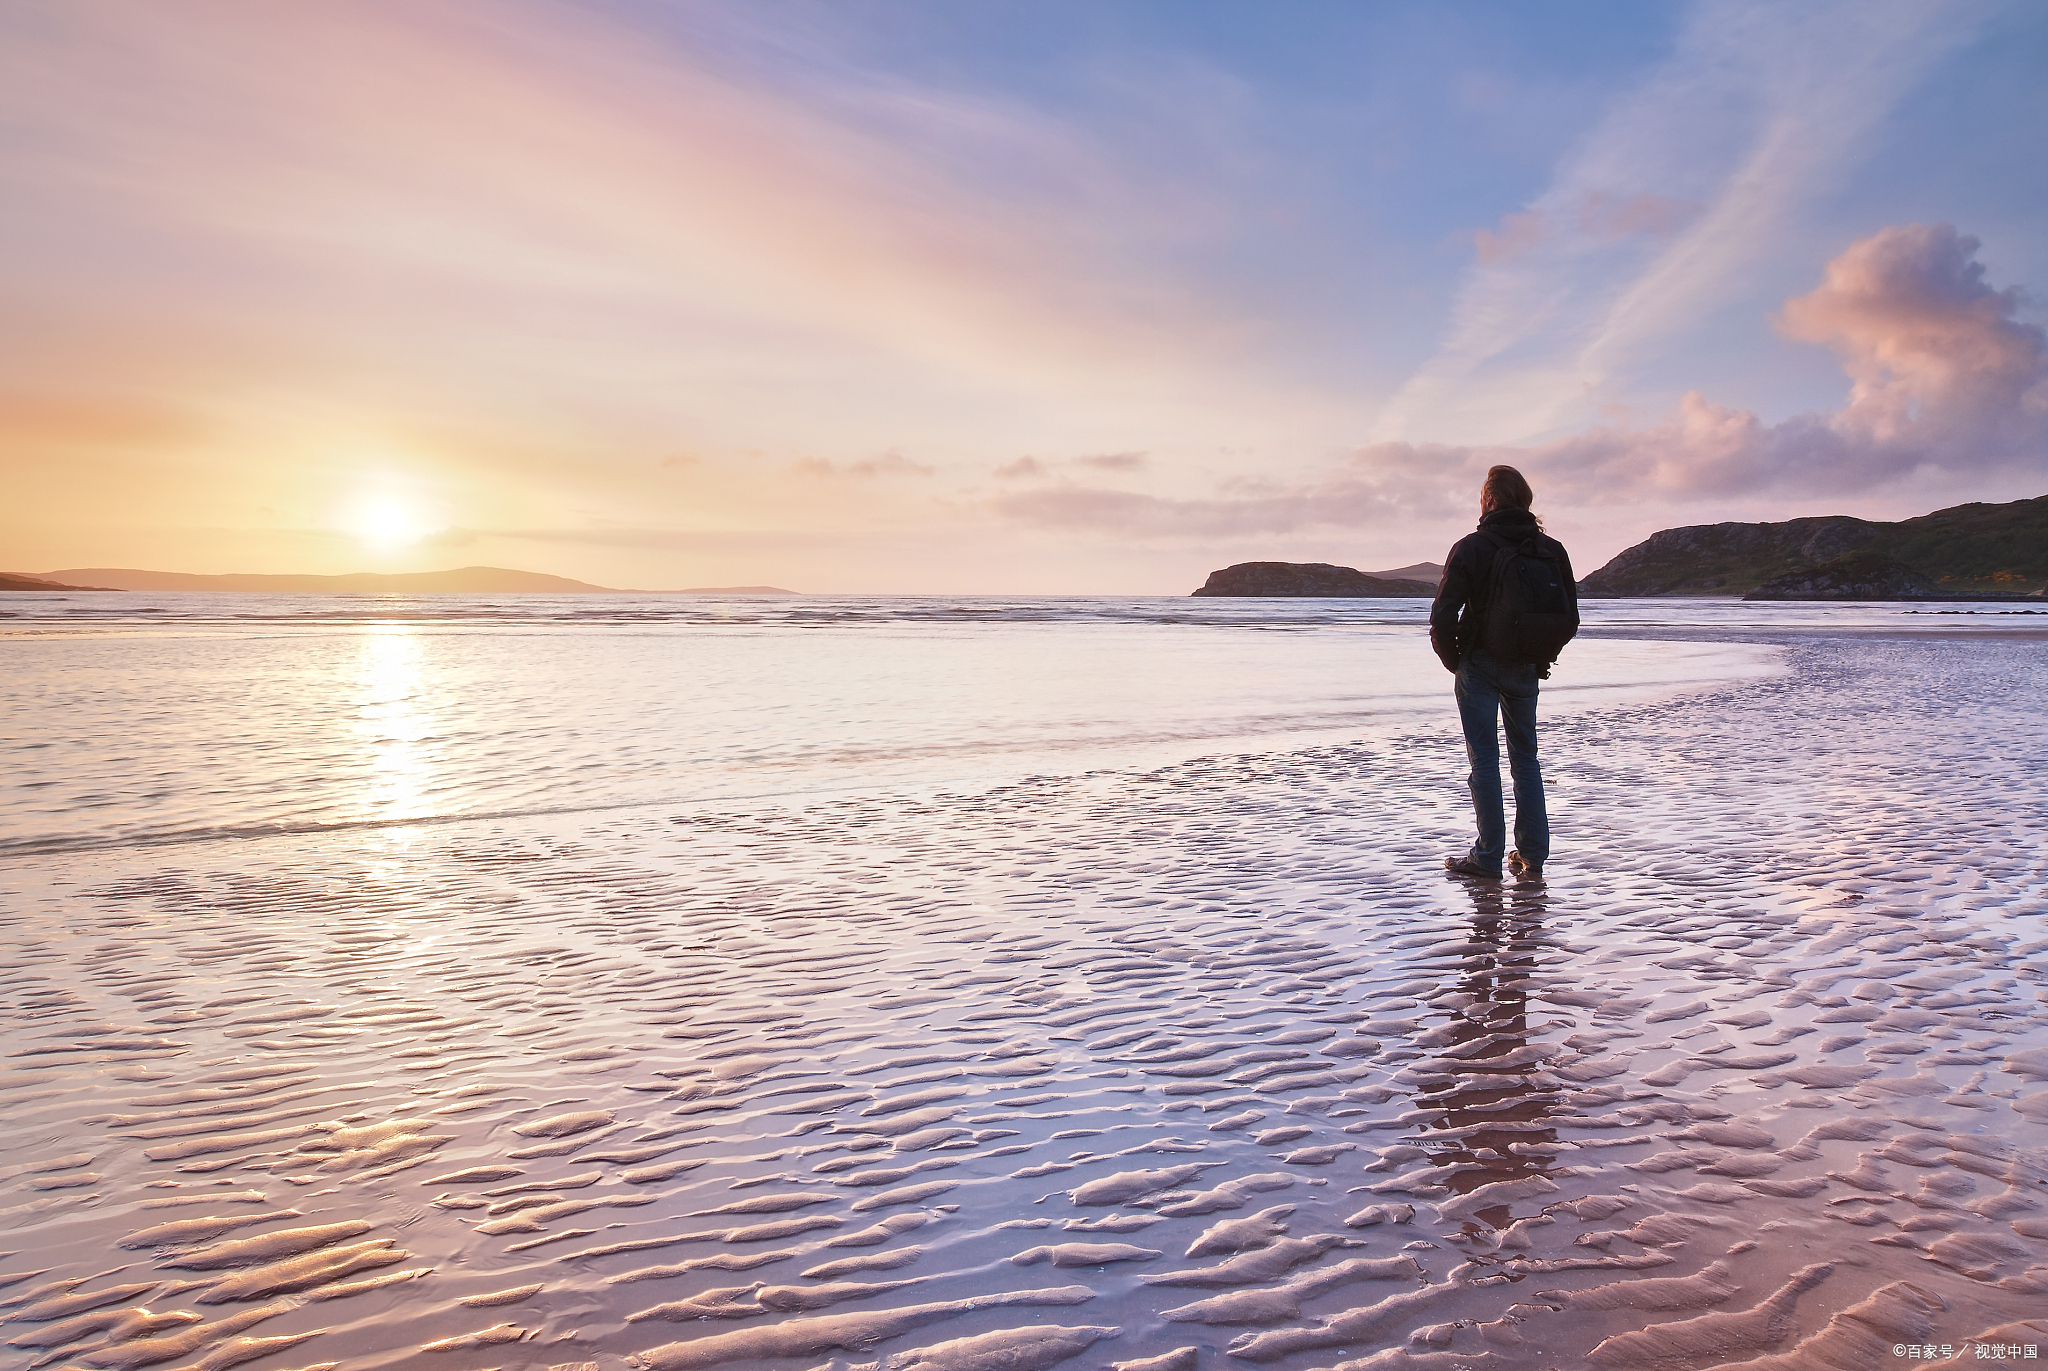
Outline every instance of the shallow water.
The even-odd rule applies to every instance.
[[[1468,830],[1446,721],[1405,720],[1346,741],[971,788],[386,827],[0,858],[0,916],[7,920],[4,1184],[3,1341],[62,1366],[792,1367],[1093,1368],[1165,1357],[1174,1368],[1916,1366],[1922,1348],[2048,1345],[2048,1090],[2048,833],[2038,701],[2048,683],[2048,640],[1789,635],[1780,671],[1552,716],[1545,732],[1559,843],[1547,884],[1463,885],[1431,870]]]
[[[29,626],[0,636],[0,849],[24,851],[491,814],[544,813],[885,787],[975,785],[1113,766],[1154,766],[1212,753],[1347,741],[1441,713],[1449,685],[1419,630],[1306,606],[1224,611],[1201,622],[1147,620],[1162,602],[1002,601],[1000,621],[980,622],[978,604],[881,599],[784,610],[790,602],[665,602],[690,618],[636,621],[641,602],[610,597],[518,601],[505,611],[484,596],[377,601],[379,618],[336,620],[334,597],[168,596],[176,622]],[[1781,649],[1766,645],[1588,640],[1575,646],[1550,683],[1548,707],[1555,713],[1774,671]],[[829,621],[734,621],[766,604],[774,614],[830,614]]]
[[[625,592],[574,595],[314,594],[189,592],[123,592],[115,593],[10,593],[0,600],[0,620],[18,631],[60,626],[210,625],[407,623],[414,624],[639,624],[818,627],[887,624],[1121,623],[1296,628],[1343,624],[1415,626],[1427,623],[1428,600],[1059,596],[939,596],[885,595],[722,596]],[[2011,602],[1913,604],[1909,602],[1757,603],[1712,598],[1585,600],[1580,605],[1588,626],[1694,626],[1711,628],[1814,627],[1845,631],[1940,625],[1989,627],[1983,620],[2019,622],[2048,616],[2048,606]]]

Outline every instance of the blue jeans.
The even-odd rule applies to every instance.
[[[1504,721],[1516,808],[1515,847],[1525,859],[1540,866],[1549,854],[1549,829],[1543,784],[1537,754],[1536,716],[1539,681],[1536,666],[1498,663],[1477,649],[1463,656],[1455,678],[1455,691],[1470,768],[1468,783],[1476,814],[1478,836],[1468,855],[1472,862],[1496,871],[1502,867],[1506,843],[1506,828],[1499,765],[1499,721]]]

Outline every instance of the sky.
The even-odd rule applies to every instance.
[[[2032,0],[1615,0],[1228,0],[0,0],[0,568],[333,573],[503,565],[640,590],[765,583],[814,592],[1183,594],[1240,560],[1328,561],[1372,571],[1435,559],[1472,526],[1485,467],[1516,464],[1582,573],[1664,526],[1836,514],[1885,519],[2048,492],[2048,215],[2048,10]]]

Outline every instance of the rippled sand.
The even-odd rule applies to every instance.
[[[874,1366],[880,1371],[1374,1367],[1810,1368],[1915,1364],[1921,1345],[2048,1345],[2048,997],[2043,681],[2048,642],[1807,642],[1785,677],[1554,724],[1547,737],[1561,832],[1548,885],[1464,886],[1431,870],[1465,833],[1449,734],[1036,782],[967,798],[850,800],[710,815],[491,822],[79,854],[0,866],[7,934],[0,1337],[20,1366],[656,1368]]]

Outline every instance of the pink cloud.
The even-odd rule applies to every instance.
[[[1642,234],[1658,237],[1669,237],[1683,228],[1699,214],[1702,208],[1697,202],[1650,193],[1621,198],[1593,190],[1582,195],[1577,210],[1577,220],[1582,231],[1606,239]]]
[[[1140,471],[1147,465],[1147,454],[1143,452],[1128,451],[1084,456],[1075,459],[1077,464],[1101,470],[1120,471]]]
[[[1028,455],[995,466],[991,472],[996,478],[1006,480],[1052,478],[1056,468],[1077,466],[1106,472],[1138,472],[1146,470],[1149,464],[1149,454],[1141,451],[1127,451],[1080,456],[1065,460],[1056,459],[1044,460]]]
[[[1474,232],[1475,253],[1478,261],[1490,265],[1510,261],[1523,255],[1548,238],[1552,231],[1550,216],[1541,207],[1504,216],[1497,230],[1480,229]]]
[[[2019,289],[1994,290],[1984,282],[1985,268],[1973,259],[1980,244],[1947,224],[1889,227],[1856,243],[1829,264],[1823,286],[1786,304],[1779,327],[1789,338],[1832,346],[1853,383],[1848,405],[1831,420],[1832,427],[1887,444],[2022,443],[2039,440],[2048,386],[2044,386],[2044,335],[2040,327],[2018,323]]]
[[[1504,216],[1495,230],[1481,229],[1473,233],[1476,259],[1482,264],[1497,265],[1513,261],[1575,229],[1580,236],[1603,241],[1639,235],[1668,238],[1686,226],[1702,209],[1697,202],[1650,193],[1621,197],[1597,190],[1580,193],[1567,215],[1556,213],[1542,205]]]
[[[875,458],[837,464],[826,459],[812,458],[801,459],[790,468],[798,475],[825,478],[843,476],[870,478],[889,476],[930,477],[936,472],[934,467],[908,459],[898,451],[890,450]]]

